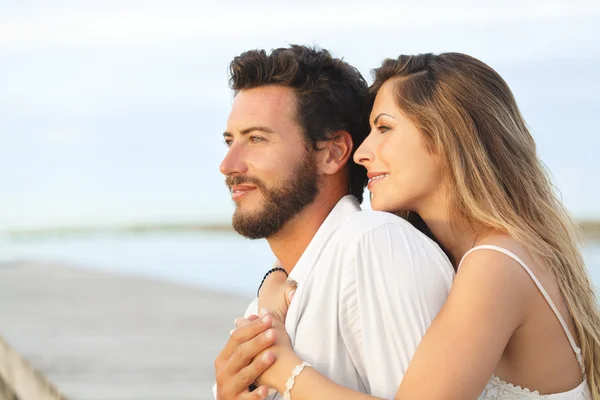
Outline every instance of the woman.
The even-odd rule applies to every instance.
[[[600,400],[600,318],[595,296],[576,242],[576,234],[536,154],[535,145],[508,86],[496,72],[480,61],[464,54],[447,53],[438,55],[401,56],[396,60],[387,59],[376,71],[372,91],[376,95],[371,115],[371,132],[353,158],[376,177],[369,181],[373,209],[420,217],[449,256],[458,272],[446,304],[422,340],[401,383],[396,399],[521,399]],[[367,399],[373,397],[341,388],[311,368],[304,368],[299,374],[291,391],[292,399]],[[257,381],[284,393],[291,369],[302,362],[293,352],[281,323],[274,323],[278,338],[277,345],[271,349],[277,359]],[[260,293],[261,306],[271,310],[280,308],[280,304],[266,304],[282,287],[277,283],[282,277],[272,273]]]

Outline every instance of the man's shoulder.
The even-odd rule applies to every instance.
[[[388,212],[376,211],[363,211],[354,213],[346,218],[339,226],[335,234],[346,239],[354,238],[358,240],[381,231],[391,230],[402,235],[413,236],[418,240],[435,243],[410,223],[404,219]]]
[[[391,213],[374,211],[362,211],[350,216],[341,223],[332,239],[336,247],[341,247],[347,256],[358,256],[359,252],[362,257],[375,257],[380,260],[380,253],[385,252],[396,257],[400,256],[412,260],[414,264],[422,265],[427,264],[433,268],[442,267],[445,271],[450,264],[447,257],[438,244],[416,228],[409,222]]]

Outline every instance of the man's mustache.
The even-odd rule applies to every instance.
[[[262,181],[256,178],[245,176],[238,175],[234,176],[230,176],[226,177],[225,183],[231,192],[233,186],[237,185],[250,184],[255,186],[261,190],[265,187]]]

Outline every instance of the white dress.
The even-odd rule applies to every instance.
[[[501,252],[514,260],[527,272],[542,294],[555,314],[561,325],[568,339],[583,373],[584,379],[582,383],[575,388],[566,392],[542,395],[538,391],[534,391],[507,383],[494,376],[491,377],[479,399],[480,400],[538,400],[542,399],[549,400],[591,400],[591,394],[585,378],[585,370],[581,355],[581,350],[576,344],[567,326],[555,305],[541,284],[532,272],[521,259],[511,252],[501,247],[490,245],[481,245],[473,248],[466,253],[461,261],[470,253],[477,250],[491,250]]]

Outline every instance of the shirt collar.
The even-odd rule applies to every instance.
[[[329,239],[345,218],[361,210],[359,203],[353,195],[346,195],[338,201],[336,205],[319,228],[313,238],[292,270],[288,277],[294,280],[300,285],[304,283],[312,270],[322,251],[326,245]]]

